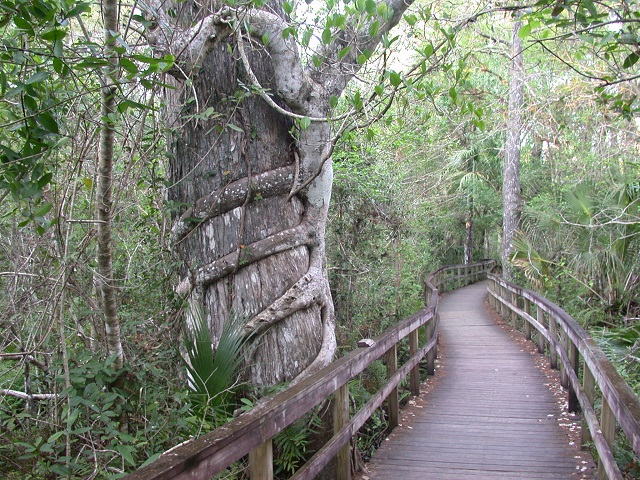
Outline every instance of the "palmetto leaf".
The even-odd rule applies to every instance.
[[[229,394],[237,383],[237,372],[242,360],[241,352],[246,340],[242,327],[244,323],[240,317],[233,317],[223,328],[217,347],[214,352],[213,342],[201,306],[191,307],[191,317],[192,321],[190,327],[185,329],[184,338],[184,344],[187,355],[185,362],[189,375],[189,386],[196,403],[215,410],[228,410],[229,404],[228,400]]]
[[[533,247],[524,233],[518,232],[512,241],[513,248],[511,261],[517,266],[523,269],[525,276],[531,281],[541,286],[547,282],[549,277],[549,262],[537,251]]]

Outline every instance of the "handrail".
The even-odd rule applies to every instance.
[[[433,375],[438,329],[437,311],[438,301],[438,287],[447,288],[447,283],[461,285],[484,278],[495,264],[492,260],[476,264],[444,267],[427,276],[425,292],[426,307],[408,318],[389,328],[373,340],[361,341],[357,349],[287,389],[263,399],[252,409],[214,431],[167,451],[155,461],[124,477],[128,480],[207,480],[244,456],[249,455],[249,475],[252,480],[272,479],[272,438],[317,405],[334,395],[333,437],[304,465],[294,475],[294,480],[312,479],[337,455],[337,480],[349,479],[351,474],[349,447],[351,439],[372,414],[386,399],[389,412],[389,424],[391,429],[398,424],[398,385],[406,375],[410,375],[411,392],[415,395],[419,394],[419,364],[427,355],[427,373]],[[360,410],[350,417],[348,383],[381,356],[386,358],[388,380],[376,394]],[[410,357],[400,368],[397,364],[397,343],[408,336]],[[422,326],[426,330],[425,343],[420,348],[418,331]]]
[[[636,456],[640,457],[640,401],[593,339],[576,321],[561,308],[539,294],[509,282],[496,275],[488,274],[490,301],[503,317],[510,317],[513,324],[517,328],[517,317],[524,319],[524,335],[531,340],[531,327],[538,331],[538,347],[541,354],[547,348],[552,368],[557,368],[560,359],[563,387],[568,388],[569,410],[576,411],[579,403],[582,410],[583,420],[582,443],[593,440],[599,455],[598,478],[619,479],[623,478],[612,452],[615,437],[616,423],[620,426],[629,441]],[[601,393],[602,404],[599,417],[594,406],[597,386]],[[536,308],[535,317],[531,310],[534,304]],[[582,385],[578,376],[582,369]]]

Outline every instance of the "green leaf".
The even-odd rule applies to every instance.
[[[335,108],[338,104],[338,100],[339,100],[337,96],[333,96],[332,94],[329,99],[329,103],[331,107],[331,108]]]
[[[417,23],[418,17],[414,14],[405,14],[404,17],[405,21],[411,26],[413,26]]]
[[[379,30],[380,22],[376,20],[370,25],[369,30],[369,34],[371,37],[375,37],[377,34]]]
[[[371,15],[375,15],[377,10],[377,6],[375,0],[366,0],[365,8],[367,12]]]
[[[34,218],[35,217],[42,217],[51,211],[52,207],[52,204],[48,202],[44,202],[37,211],[33,213]]]
[[[240,127],[232,123],[228,123],[227,126],[229,128],[232,130],[239,132],[244,132],[244,130]]]
[[[311,121],[309,117],[307,116],[303,117],[305,118],[299,119],[299,125],[302,130],[304,130],[308,129],[311,123]]]
[[[63,39],[66,35],[66,31],[63,30],[58,28],[55,28],[45,32],[41,35],[44,40],[49,41],[59,40]]]
[[[139,70],[137,66],[134,62],[127,58],[123,57],[119,59],[119,65],[129,74],[128,76],[132,77],[138,74]]]
[[[623,68],[630,68],[637,63],[638,59],[640,59],[639,51],[637,51],[630,53],[624,60],[623,64]]]
[[[53,52],[54,56],[60,58],[63,56],[63,43],[61,39],[57,39],[54,41]]]
[[[367,62],[368,58],[365,54],[360,54],[357,59],[357,63],[360,65],[362,65]]]
[[[293,11],[293,4],[292,2],[284,1],[283,4],[283,8],[286,14],[290,15]]]
[[[302,43],[304,46],[308,46],[312,37],[313,33],[313,30],[309,28],[305,30],[302,37]]]
[[[50,183],[53,176],[53,172],[47,172],[47,173],[41,176],[38,180],[37,185],[38,183],[38,188],[42,189],[45,186]]]
[[[356,92],[353,98],[353,104],[358,112],[363,109],[363,103],[360,92],[358,92],[360,91]]]
[[[518,37],[522,39],[525,39],[531,32],[531,25],[529,24],[525,24],[519,29],[518,33]]]
[[[34,31],[32,25],[25,19],[21,17],[16,15],[15,17],[14,15],[13,21],[17,28],[21,30],[25,31],[31,35],[34,35]]]
[[[373,129],[369,128],[367,130],[367,138],[369,141],[373,140],[375,136],[375,132]]]
[[[147,459],[139,468],[141,468],[145,466],[150,464],[160,457],[163,453],[164,452],[159,452],[155,454],[154,454]]]
[[[582,3],[587,9],[591,15],[591,16],[596,17],[598,14],[597,10],[592,0],[582,0]]]
[[[331,29],[328,27],[323,30],[323,31],[321,39],[324,44],[330,44],[332,39],[332,36]]]
[[[36,112],[38,109],[38,104],[35,98],[29,95],[24,94],[22,98],[23,98],[24,106],[25,104],[26,108],[32,112]]]
[[[348,46],[344,48],[338,53],[338,59],[342,59],[348,54],[351,49],[351,46]]]
[[[484,131],[486,126],[485,122],[482,120],[474,119],[473,122],[474,124],[479,130]]]
[[[50,132],[55,134],[59,134],[59,129],[58,124],[51,114],[47,112],[41,112],[36,118],[38,122],[44,129]]]
[[[390,72],[389,77],[390,82],[394,87],[398,87],[402,82],[401,75],[396,72]]]
[[[457,92],[454,86],[449,89],[449,95],[453,101],[455,104],[457,100]]]
[[[132,466],[137,465],[132,455],[132,452],[135,451],[135,447],[128,445],[120,444],[115,446],[115,448],[122,456],[126,463]]]
[[[424,51],[423,51],[426,58],[428,58],[432,56],[434,52],[434,48],[432,44],[430,43],[429,43],[424,47]]]
[[[76,5],[76,6],[66,13],[65,18],[69,18],[77,16],[91,11],[91,6],[89,3],[81,2],[77,4]]]

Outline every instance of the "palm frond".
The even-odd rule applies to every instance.
[[[242,361],[242,350],[247,340],[242,329],[244,323],[240,317],[233,317],[223,328],[217,346],[214,351],[213,341],[201,305],[191,307],[190,324],[184,333],[184,345],[187,355],[185,363],[189,376],[189,387],[195,403],[207,408],[211,408],[215,411],[230,409],[229,400],[230,394],[237,384],[238,376],[238,369]]]
[[[537,286],[541,288],[545,286],[548,282],[550,277],[549,266],[549,261],[542,256],[532,245],[526,235],[522,232],[518,232],[512,241],[513,250],[511,260],[514,265],[522,269],[526,277]]]

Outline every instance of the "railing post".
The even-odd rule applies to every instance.
[[[420,394],[420,380],[419,363],[410,371],[410,386],[412,395],[417,396]],[[409,334],[409,344],[410,356],[412,357],[418,353],[419,332],[417,328]]]
[[[543,354],[545,349],[545,341],[544,337],[540,331],[537,335],[538,343],[538,349],[539,353]],[[543,309],[539,306],[537,306],[537,319],[538,323],[544,327],[545,325],[544,313]]]
[[[273,456],[272,439],[269,439],[254,449],[249,454],[249,476],[250,480],[273,480]]]
[[[528,320],[529,319],[524,319],[524,333],[525,337],[527,340],[531,340],[531,325]],[[531,302],[528,298],[524,297],[523,296],[524,302],[524,311],[525,311],[527,315],[531,316]]]
[[[389,421],[389,428],[392,429],[398,426],[399,420],[399,413],[398,390],[397,386],[395,386],[387,398]],[[390,379],[393,374],[397,371],[397,344],[394,344],[389,350],[386,355],[387,365],[387,379]]]
[[[518,320],[518,315],[515,309],[518,305],[518,297],[516,293],[515,292],[511,292],[510,298],[512,306],[515,308],[513,309],[512,309],[510,314],[513,327],[516,330],[518,330],[518,325],[517,318]]]
[[[557,327],[557,323],[554,317],[551,315],[549,319],[549,327],[548,327],[550,338],[558,342]],[[556,348],[552,345],[550,345],[549,352],[549,356],[550,364],[551,368],[558,369],[557,354]],[[563,384],[564,388],[567,386]]]
[[[583,370],[583,390],[591,406],[593,406],[595,398],[595,378],[591,370],[584,361]],[[585,444],[588,444],[592,440],[587,421],[583,414],[582,419],[582,435],[581,442],[583,449]]]
[[[436,331],[436,326],[439,322],[440,318],[438,313],[435,313],[433,318],[425,325],[426,338],[428,343],[432,339]],[[435,360],[437,357],[437,344],[427,354],[427,375],[435,375]]]
[[[509,310],[507,306],[505,304],[503,300],[506,300],[506,287],[504,287],[501,283],[500,286],[500,300],[501,298],[500,305],[500,314],[503,320],[507,320]]]
[[[496,300],[496,284],[495,280],[493,278],[489,279],[489,303],[493,308],[494,310],[498,311],[498,300]]]
[[[349,421],[349,390],[347,382],[336,391],[334,401],[334,434],[338,434]],[[348,443],[340,449],[337,455],[336,480],[351,480],[350,449],[350,444]]]
[[[569,381],[567,372],[567,368],[571,367],[568,365],[561,364],[561,376],[560,374],[561,380],[561,384],[563,388],[568,388],[569,384]],[[569,340],[567,335],[565,331],[561,329],[560,334],[560,344],[568,356],[569,349],[568,346]]]
[[[616,419],[608,402],[603,395],[600,424],[603,435],[610,449],[613,450],[613,445],[615,438],[615,433]],[[598,464],[598,480],[608,479],[608,476],[605,471],[605,467],[603,462],[599,459]]]
[[[461,279],[462,281],[461,274],[461,267],[458,266],[457,269],[457,287],[460,288],[461,288]]]
[[[570,369],[571,367],[577,376],[579,372],[579,352],[576,346],[570,338],[568,338],[568,342],[569,348],[568,353],[571,364]],[[576,392],[569,381],[568,396],[568,412],[577,412],[579,408],[579,401]]]

